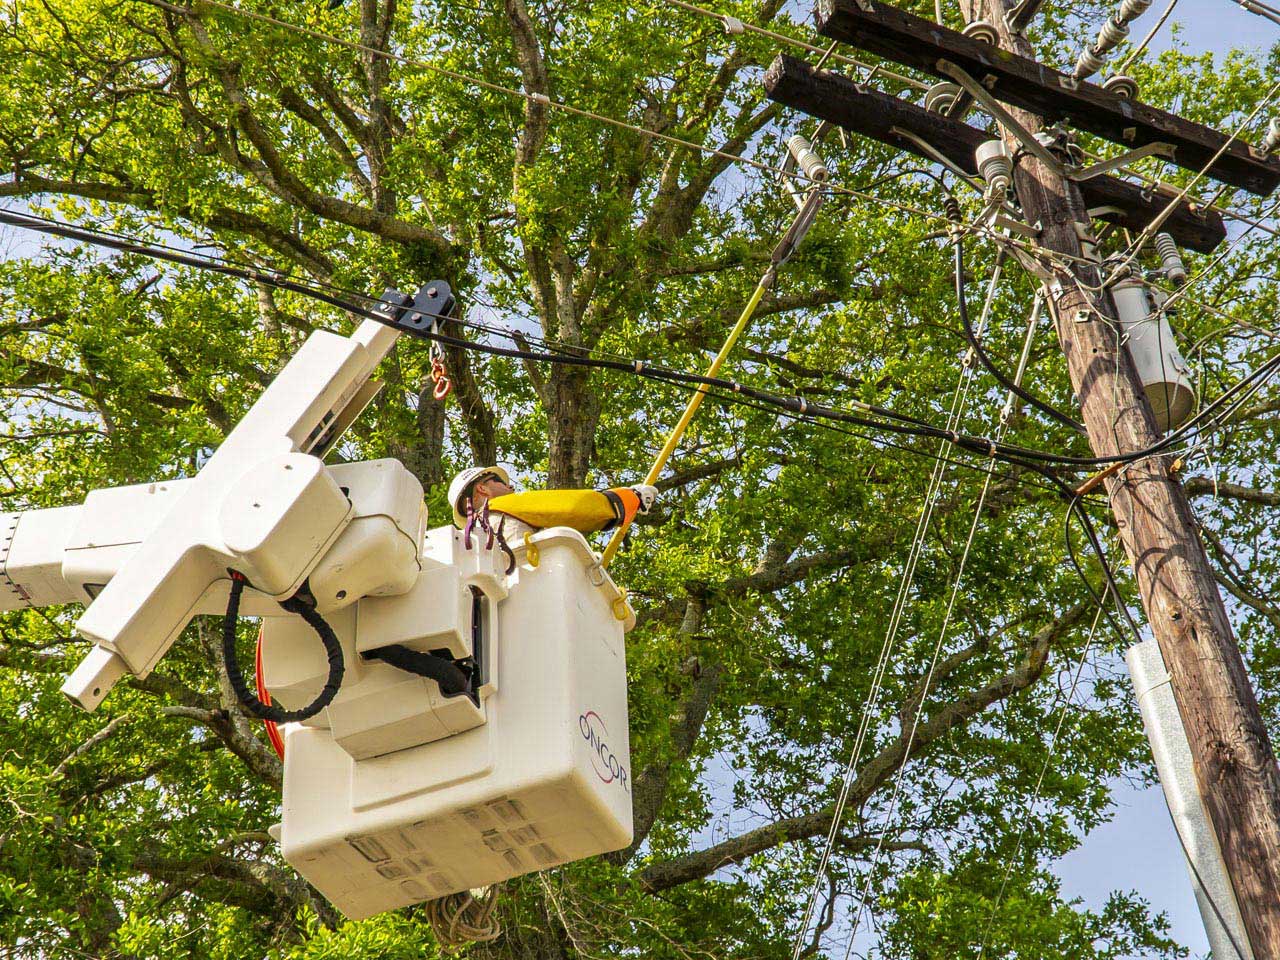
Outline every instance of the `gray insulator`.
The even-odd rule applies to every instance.
[[[1130,23],[1149,9],[1152,4],[1153,0],[1123,0],[1118,15],[1118,19],[1125,23]]]
[[[1129,28],[1127,24],[1109,18],[1103,25],[1099,32],[1097,40],[1093,49],[1095,53],[1105,53],[1113,49],[1126,39],[1129,33]]]
[[[992,197],[1002,197],[1009,187],[1012,179],[1012,158],[1008,148],[1001,140],[993,139],[983,143],[975,150],[975,160],[979,173],[987,184],[987,196]]]
[[[787,148],[795,159],[797,165],[808,179],[815,182],[825,182],[829,177],[829,172],[822,160],[816,153],[807,139],[798,133],[787,140]]]
[[[945,81],[933,84],[926,92],[924,99],[924,108],[931,112],[943,113],[948,110],[951,105],[961,93],[961,88],[957,84]]]
[[[1280,148],[1280,117],[1273,117],[1270,122],[1261,145],[1261,149],[1263,153],[1270,153]]]
[[[975,20],[970,22],[964,27],[962,32],[965,36],[978,41],[992,45],[996,45],[999,40],[999,35],[995,26],[990,22],[983,20]]]
[[[1122,74],[1115,74],[1107,79],[1102,85],[1104,90],[1118,98],[1128,100],[1136,99],[1138,91],[1137,82],[1132,78]]]
[[[745,24],[740,19],[727,15],[725,15],[721,18],[726,35],[742,35],[745,31]]]
[[[1083,79],[1096,73],[1103,67],[1105,60],[1091,50],[1086,49],[1081,52],[1074,69],[1073,76],[1077,79]]]
[[[1161,259],[1161,268],[1168,280],[1176,286],[1181,286],[1187,279],[1186,269],[1176,242],[1170,234],[1164,232],[1156,233],[1155,242],[1156,250]]]

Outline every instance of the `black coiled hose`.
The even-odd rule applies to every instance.
[[[223,629],[223,660],[230,684],[247,713],[258,719],[281,723],[302,721],[313,717],[330,704],[338,692],[345,672],[345,664],[340,643],[331,627],[314,609],[295,597],[281,602],[281,607],[289,612],[297,614],[315,630],[324,646],[328,658],[329,672],[325,686],[311,703],[299,710],[286,710],[276,705],[265,705],[247,685],[239,664],[236,652],[236,625],[241,597],[246,581],[242,576],[234,574]]]

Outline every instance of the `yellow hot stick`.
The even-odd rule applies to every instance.
[[[776,263],[766,271],[719,352],[704,375],[709,378],[716,377],[722,365],[748,324],[763,296],[776,276]],[[692,397],[655,460],[644,481],[648,485],[655,484],[706,395],[706,385],[700,385]],[[629,527],[629,522],[620,526],[614,533],[607,545],[601,560],[602,566],[607,566],[616,554]]]

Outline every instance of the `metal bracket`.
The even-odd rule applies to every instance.
[[[1093,165],[1070,174],[1070,179],[1077,181],[1084,181],[1119,168],[1134,161],[1150,156],[1158,156],[1168,159],[1172,159],[1176,148],[1169,144],[1161,142],[1153,142],[1142,147],[1128,151],[1119,156]]]
[[[817,214],[825,199],[825,195],[818,184],[813,184],[806,192],[803,203],[787,231],[772,251],[771,260],[774,267],[784,263],[800,245],[816,218]]]
[[[939,72],[951,78],[971,95],[1032,154],[1039,159],[1058,175],[1066,177],[1067,173],[1060,161],[997,100],[986,87],[958,66],[945,59],[939,59],[936,66]]]
[[[1040,234],[1040,228],[1038,224],[1034,225],[1028,224],[1023,221],[1013,219],[1001,212],[996,212],[992,220],[993,226],[1032,239],[1038,238]]]
[[[944,155],[925,139],[914,133],[895,125],[890,128],[890,132],[915,144],[928,154],[932,159],[943,166],[981,195],[985,192],[983,188],[977,184],[973,177]]]
[[[1006,25],[1012,32],[1021,33],[1042,5],[1043,0],[1020,0],[1015,7],[1006,12],[1004,19]]]
[[[380,302],[373,312],[386,319],[387,323],[411,335],[430,340],[430,331],[439,321],[449,319],[456,303],[449,285],[443,281],[434,281],[421,287],[412,298],[393,289],[385,291]]]

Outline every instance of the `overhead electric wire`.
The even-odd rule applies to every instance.
[[[947,445],[939,443],[939,456],[928,481],[920,513],[903,568],[890,618],[872,676],[872,680],[862,706],[852,748],[846,761],[830,823],[807,899],[805,912],[793,943],[792,960],[799,960],[833,851],[870,727],[872,714],[878,712],[885,674],[894,649],[906,604],[942,484],[943,470],[941,452]],[[968,401],[968,393],[975,379],[973,367],[967,362],[962,368],[953,396],[947,422],[948,428],[953,429],[959,425]],[[979,325],[984,331],[992,298],[988,296]],[[993,294],[996,278],[993,274],[989,293]]]
[[[576,106],[541,93],[534,93],[492,82],[468,73],[390,51],[383,50],[257,12],[244,10],[219,0],[200,0],[200,6],[223,11],[233,16],[260,22],[313,39],[347,48],[369,56],[390,60],[519,99],[669,143],[692,151],[733,161],[777,177],[786,177],[810,186],[817,182],[799,170],[790,170],[758,160]],[[924,210],[845,187],[824,183],[825,190],[879,205],[923,218],[945,221],[943,214]],[[192,8],[162,0],[134,0],[141,3],[183,15],[191,15]],[[834,42],[825,53],[830,53],[837,46]]]
[[[1020,826],[1013,856],[1005,859],[1005,867],[995,902],[992,907],[990,918],[984,928],[978,960],[983,960],[986,950],[1014,865],[1021,851],[1030,815],[1039,800],[1048,768],[1055,757],[1058,743],[1066,717],[1074,699],[1104,607],[1099,605],[1076,667],[1070,689],[1058,711],[1057,721],[1038,775],[1026,813]]]
[[[1280,367],[1280,351],[1214,400],[1183,425],[1149,447],[1124,454],[1095,457],[1070,456],[971,436],[935,426],[926,420],[874,404],[854,401],[856,413],[810,402],[799,396],[787,397],[730,380],[701,376],[664,368],[642,360],[607,360],[577,353],[538,352],[497,346],[429,330],[407,330],[395,327],[412,336],[476,352],[517,359],[618,371],[664,382],[716,388],[760,401],[790,412],[905,435],[946,440],[961,449],[1024,466],[1052,464],[1082,468],[1134,461],[1166,451],[1257,378],[1268,377]],[[0,222],[168,261],[280,287],[319,300],[351,314],[394,326],[395,322],[383,312],[367,309],[299,282],[279,277],[273,271],[240,268],[223,263],[207,263],[198,256],[99,236],[92,231],[61,224],[56,225],[18,213],[0,210]],[[448,317],[437,317],[467,326],[469,322]]]
[[[1060,423],[1080,433],[1086,432],[1083,424],[1036,397],[1002,372],[991,358],[975,335],[968,311],[964,272],[963,245],[962,237],[958,234],[952,242],[954,287],[960,319],[967,340],[975,355],[987,370],[1003,387]]]
[[[758,35],[814,53],[860,69],[875,70],[878,74],[921,90],[927,90],[929,85],[919,80],[859,61],[851,57],[826,50],[806,42],[741,20],[682,0],[662,0],[668,4],[720,22],[730,33],[730,26]]]
[[[1177,4],[1178,0],[1171,0],[1166,8],[1151,29],[1144,38],[1128,55],[1118,68],[1114,71],[1112,75],[1122,75],[1135,59],[1142,54],[1168,19]]]
[[[1243,131],[1254,119],[1280,92],[1280,81],[1276,81],[1245,119],[1240,122],[1217,150],[1193,176],[1190,180],[1159,214],[1145,227],[1123,255],[1122,266],[1131,263],[1146,244],[1185,199],[1193,187],[1208,174],[1214,165],[1233,143],[1238,141]]]

